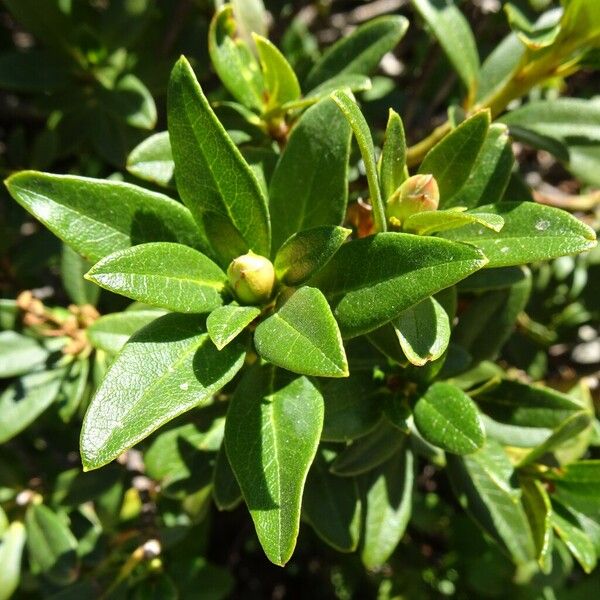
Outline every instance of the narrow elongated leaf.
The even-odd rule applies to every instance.
[[[197,248],[204,249],[208,246],[201,236],[188,210],[179,203],[165,196],[127,183],[70,176],[45,174],[33,171],[23,171],[10,177],[5,183],[13,198],[61,239],[84,257],[94,262],[111,253],[140,243],[158,241],[174,241]]]
[[[292,102],[299,99],[301,94],[300,86],[292,68],[283,55],[269,40],[262,36],[254,34],[253,38],[256,45],[262,69],[265,90],[263,94],[263,100],[265,112],[281,106],[288,102]]]
[[[484,266],[487,262],[483,255],[473,248],[465,245],[447,245],[445,240],[397,233],[384,233],[344,244],[329,262],[311,282],[322,289],[334,308],[334,314],[344,337],[351,337],[371,331],[397,317],[405,310],[444,288],[448,287]]]
[[[341,225],[345,217],[347,198],[347,173],[350,150],[351,132],[350,126],[333,101],[326,98],[307,110],[294,127],[272,177],[269,191],[273,241],[272,246],[273,255],[289,237],[299,231],[325,225]],[[327,131],[327,135],[322,135],[323,131]]]
[[[374,146],[369,127],[356,102],[351,98],[347,92],[342,90],[334,92],[331,97],[348,121],[355,135],[365,167],[368,183],[374,223],[377,231],[386,231],[387,227],[385,213],[376,163]]]
[[[319,290],[307,286],[299,289],[291,297],[276,313],[261,323],[256,330],[254,340],[257,352],[266,360],[276,365],[298,373],[326,377],[347,377],[349,373],[347,359],[338,327],[326,299]]]
[[[268,255],[270,246],[270,228],[266,200],[258,182],[246,162],[217,118],[202,91],[188,62],[182,56],[172,71],[169,87],[168,102],[169,132],[175,166],[177,187],[182,199],[209,240],[215,252],[224,264],[251,249],[260,255]]]
[[[66,368],[62,367],[44,371],[39,371],[25,375],[17,380],[4,390],[0,396],[0,413],[2,417],[0,421],[0,443],[4,443],[22,431],[50,406],[57,396],[61,382],[66,372]]]
[[[468,22],[452,1],[444,0],[412,0],[413,4],[424,19],[444,51],[448,59],[458,74],[470,94],[474,95],[476,91],[479,69],[479,57],[473,33]]]
[[[558,507],[552,512],[551,519],[553,528],[566,545],[586,573],[591,573],[596,566],[597,562],[596,554],[593,542],[584,530],[582,530],[574,518],[565,510]]]
[[[372,86],[371,79],[365,75],[353,74],[341,74],[331,78],[314,88],[309,92],[298,102],[303,104],[309,101],[316,102],[331,95],[331,93],[337,90],[349,90],[352,92],[360,92],[370,90]],[[285,106],[293,107],[293,104]]]
[[[494,360],[498,355],[513,331],[518,317],[525,308],[530,297],[532,281],[529,269],[522,267],[522,271],[525,277],[520,281],[507,288],[487,292],[474,299],[467,309],[460,316],[459,321],[453,332],[453,340],[467,350],[476,361],[487,360]]]
[[[325,406],[325,413],[322,437],[323,440],[344,442],[358,438],[365,435],[374,429],[381,418],[382,410],[380,399],[376,396],[378,389],[369,371],[364,372],[354,371],[348,379],[337,379],[325,380],[321,382],[321,392],[324,398]]]
[[[581,138],[600,142],[600,102],[574,98],[559,98],[551,101],[543,100],[528,103],[504,115],[500,120],[510,127],[514,125],[530,130],[541,135],[560,140],[567,138]]]
[[[27,537],[27,545],[32,565],[53,582],[59,585],[66,585],[73,582],[77,578],[79,566],[79,562],[76,551],[78,542],[62,519],[47,506],[40,504],[29,506],[26,513],[25,522]]]
[[[237,28],[232,5],[226,4],[219,9],[214,15],[210,25],[208,37],[208,44],[211,62],[223,84],[236,100],[249,108],[261,109],[264,85],[262,75],[258,63],[246,41],[237,36]]]
[[[409,216],[403,224],[403,229],[408,232],[413,232],[419,235],[429,235],[461,227],[470,224],[477,224],[497,232],[501,230],[504,224],[504,219],[499,215],[477,211],[469,212],[457,208],[437,211],[430,211],[418,213]]]
[[[536,551],[530,526],[522,504],[519,491],[511,485],[513,468],[508,457],[500,446],[488,440],[483,448],[473,454],[461,457],[451,454],[447,456],[448,472],[452,486],[459,501],[471,516],[490,536],[507,549],[514,561],[520,564],[535,560]]]
[[[575,438],[580,433],[591,425],[593,416],[588,412],[581,411],[574,414],[562,423],[544,442],[537,446],[532,450],[520,461],[518,466],[521,467],[532,463],[540,459],[561,445]]]
[[[244,350],[232,344],[219,352],[211,342],[205,329],[203,318],[195,315],[168,314],[154,321],[132,336],[113,363],[92,400],[82,425],[81,444],[82,461],[86,470],[97,468],[111,461],[124,451],[139,442],[163,424],[192,408],[206,402],[237,373],[243,362]]]
[[[228,281],[225,273],[209,258],[192,248],[179,244],[164,242],[144,244],[116,252],[106,257],[93,266],[86,275],[87,279],[111,291],[156,307],[183,313],[201,313],[208,312],[222,304],[222,294]]]
[[[283,566],[292,555],[298,535],[302,494],[308,472],[317,450],[323,422],[323,399],[311,382],[305,377],[285,378],[271,366],[256,366],[247,373],[235,393],[228,412],[225,431],[225,443],[229,459],[251,514],[261,544],[269,560]]]
[[[359,27],[351,34],[329,47],[307,76],[305,88],[309,90],[337,75],[344,74],[354,74],[369,75],[377,66],[384,55],[395,47],[402,38],[408,26],[408,20],[401,16],[386,16],[373,19]]]
[[[88,358],[80,359],[75,360],[66,374],[61,384],[56,400],[57,405],[60,418],[65,422],[69,422],[78,409],[86,390],[90,368],[90,362]]]
[[[374,471],[365,477],[364,488],[364,526],[361,553],[363,563],[369,570],[382,566],[393,552],[404,534],[412,513],[412,496],[414,477],[414,457],[406,442],[401,449],[389,460]]]
[[[50,354],[49,350],[39,341],[33,338],[21,334],[14,331],[9,330],[0,332],[0,378],[7,378],[21,375],[31,371],[42,365],[48,358]]]
[[[508,185],[515,161],[511,141],[508,135],[508,129],[503,124],[493,123],[489,128],[485,139],[468,177],[459,191],[447,201],[441,200],[441,208],[448,208],[456,206],[463,206],[472,209],[482,203],[489,204],[495,203],[500,201]]]
[[[9,600],[17,589],[19,585],[20,580],[22,557],[26,536],[24,525],[18,521],[14,521],[0,537],[0,564],[2,567],[0,570],[0,600]]]
[[[316,456],[308,475],[304,492],[302,507],[303,518],[311,525],[319,537],[332,547],[341,552],[353,552],[357,548],[360,534],[361,516],[361,504],[356,481],[350,478],[337,477],[329,472],[329,462],[326,450],[321,450]]]
[[[551,558],[553,537],[552,534],[552,507],[549,495],[544,486],[540,481],[533,479],[524,479],[520,481],[523,494],[523,504],[532,532],[532,534],[536,549],[536,558],[538,563],[544,572],[551,566],[550,562]]]
[[[530,277],[530,273],[528,269],[512,266],[514,267],[505,267],[493,269],[488,269],[476,272],[471,276],[457,284],[457,289],[461,291],[470,292],[477,292],[506,289]]]
[[[225,443],[223,443],[219,449],[215,463],[213,478],[213,497],[216,505],[219,510],[231,510],[237,506],[242,500],[242,493],[234,474],[225,449]]]
[[[380,176],[383,199],[387,201],[400,185],[407,178],[406,159],[406,142],[404,129],[402,121],[399,115],[392,109],[390,109],[380,161]]]
[[[132,174],[141,179],[166,187],[175,187],[174,176],[174,165],[168,131],[154,134],[146,139],[132,150],[127,159],[127,170]]]
[[[96,305],[100,291],[98,287],[89,282],[84,279],[84,275],[92,265],[71,248],[63,243],[61,258],[61,274],[63,285],[71,300],[76,304],[81,306],[87,304]]]
[[[401,313],[393,322],[403,352],[411,363],[418,366],[422,366],[426,363],[440,358],[447,349],[450,337],[450,323],[448,315],[444,309],[435,298],[430,297]]]
[[[490,111],[481,111],[463,122],[444,138],[428,152],[419,168],[419,173],[432,174],[438,183],[441,206],[451,205],[451,199],[467,181],[481,149],[486,138],[490,122]]]
[[[596,520],[600,520],[600,507],[597,500],[600,495],[600,460],[584,460],[564,466],[559,469],[550,471],[545,475],[551,480],[554,487],[554,497],[564,505],[572,508]]]
[[[505,224],[499,233],[474,225],[470,225],[444,233],[443,237],[470,243],[481,249],[489,260],[488,268],[523,264],[543,260],[549,260],[561,256],[580,253],[596,246],[596,237],[594,231],[587,225],[563,210],[530,202],[502,202],[494,205],[479,206],[478,212],[493,213],[503,217]]]
[[[462,390],[450,384],[443,382],[438,382],[430,386],[427,391],[417,402],[414,408],[414,416],[415,424],[420,433],[428,442],[452,453],[464,455],[473,453],[483,446],[485,439],[484,427],[476,405]]]
[[[212,340],[220,351],[223,348],[234,339],[255,319],[259,316],[261,311],[257,307],[247,306],[239,306],[230,304],[213,310],[207,319],[207,330]]]
[[[341,452],[331,466],[331,471],[336,475],[348,477],[365,473],[379,466],[387,460],[402,447],[406,440],[406,435],[385,419],[382,419],[377,427],[370,432],[356,440]]]
[[[277,252],[274,263],[275,272],[279,281],[290,286],[299,285],[307,280],[326,264],[339,248],[352,231],[343,227],[331,226],[323,226],[302,231],[295,234],[287,240]]]
[[[165,314],[165,311],[159,310],[135,310],[109,314],[101,317],[90,326],[86,331],[88,338],[93,346],[98,349],[114,354],[118,353],[133,334],[159,317]]]

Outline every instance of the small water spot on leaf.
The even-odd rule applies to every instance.
[[[539,231],[544,231],[548,229],[551,223],[547,220],[541,219],[537,221],[535,225],[535,229]]]
[[[505,246],[500,249],[500,251],[503,253],[507,253],[509,251],[509,247]]]
[[[179,388],[184,391],[188,389],[189,387],[189,383],[186,382],[179,385]]]

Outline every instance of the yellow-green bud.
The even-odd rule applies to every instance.
[[[237,299],[244,304],[258,304],[266,302],[271,297],[275,281],[275,275],[273,265],[270,260],[265,257],[256,254],[251,251],[249,253],[238,257],[231,262],[227,271],[230,285]]]
[[[427,211],[433,211],[437,209],[439,204],[439,191],[437,183],[434,177],[430,174],[421,174],[410,177],[402,183],[387,201],[387,215],[390,223],[395,226],[399,226],[410,216],[417,213]]]

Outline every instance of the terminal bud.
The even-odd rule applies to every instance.
[[[274,267],[270,260],[265,257],[256,254],[251,251],[249,253],[235,258],[230,264],[227,271],[230,285],[237,299],[244,304],[260,304],[266,302],[271,297],[275,281]]]
[[[410,177],[402,183],[387,201],[387,213],[388,219],[391,225],[400,227],[405,220],[412,215],[420,212],[437,210],[439,203],[439,191],[437,183],[432,174],[420,174]]]

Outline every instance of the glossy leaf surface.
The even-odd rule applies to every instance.
[[[168,131],[154,134],[147,138],[132,150],[127,159],[127,170],[132,174],[141,179],[155,183],[164,187],[174,187],[174,165]]]
[[[222,304],[222,294],[227,282],[226,274],[211,260],[200,252],[180,244],[157,242],[137,246],[111,254],[94,265],[86,275],[86,278],[106,289],[152,306],[183,313],[201,313],[208,312]]]
[[[318,289],[305,286],[296,291],[278,311],[259,325],[256,330],[254,340],[257,351],[263,358],[276,365],[298,373],[326,377],[348,377],[348,365],[339,329],[326,299]]]
[[[259,316],[261,311],[257,307],[245,306],[239,306],[231,304],[214,309],[207,318],[207,329],[211,339],[219,350],[223,348],[239,335],[251,322]]]
[[[257,366],[248,372],[237,389],[228,411],[225,432],[227,454],[251,514],[261,544],[269,560],[283,566],[292,555],[299,529],[300,513],[303,489],[309,469],[317,450],[323,422],[323,399],[311,382],[305,377],[281,378],[272,366]]]
[[[89,470],[106,464],[147,436],[163,424],[186,411],[206,401],[234,376],[242,365],[244,354],[242,349],[233,345],[219,352],[210,340],[204,326],[204,318],[190,315],[168,314],[154,321],[134,335],[116,358],[92,400],[84,420],[81,437],[81,450],[84,467]]]
[[[384,233],[344,244],[311,283],[323,290],[333,306],[336,319],[344,336],[351,337],[371,331],[387,322],[396,318],[405,310],[433,294],[459,281],[484,266],[487,260],[475,249],[465,245],[447,245],[444,240],[397,233]]]
[[[45,174],[33,171],[23,171],[9,178],[6,184],[13,198],[74,250],[91,261],[97,261],[111,253],[140,243],[158,241],[173,241],[201,249],[206,247],[188,210],[179,203],[163,195],[126,183],[73,176]]]

